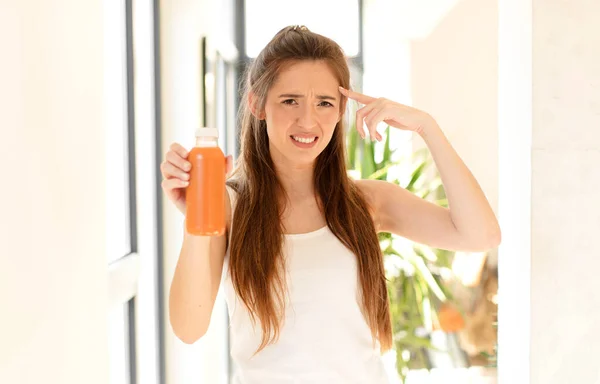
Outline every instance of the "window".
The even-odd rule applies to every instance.
[[[136,257],[136,227],[135,158],[134,115],[133,73],[132,0],[105,3],[105,101],[107,162],[106,166],[107,206],[107,261],[109,265],[110,288],[108,323],[111,384],[132,384],[136,382],[135,364],[130,364],[135,360],[134,335],[129,332],[136,319],[126,315],[130,312],[135,313],[135,302],[133,298],[136,291],[134,282],[123,284],[127,277],[123,272],[123,264]],[[123,285],[130,285],[129,289],[124,289]]]
[[[236,137],[235,100],[237,87],[236,80],[236,66],[238,58],[238,52],[233,42],[222,39],[216,39],[209,37],[203,37],[201,44],[203,67],[203,75],[204,81],[202,90],[204,103],[203,108],[203,125],[207,127],[215,127],[219,129],[219,146],[228,154],[235,154]]]
[[[129,384],[131,375],[129,364],[129,339],[128,330],[124,324],[128,324],[128,310],[129,304],[115,306],[109,310],[109,350],[110,384]]]
[[[136,202],[130,200],[130,183],[129,166],[129,146],[132,144],[128,130],[128,79],[127,56],[126,10],[123,2],[109,2],[105,6],[109,12],[112,23],[106,26],[106,54],[105,65],[106,71],[105,94],[105,104],[107,152],[107,204],[110,209],[107,210],[107,231],[109,238],[107,242],[107,255],[109,264],[131,253],[131,235],[132,219],[130,214],[131,206]]]
[[[109,338],[110,384],[161,383],[164,361],[162,353],[162,316],[157,316],[162,303],[160,278],[161,274],[160,265],[157,192],[160,188],[157,179],[158,163],[156,153],[160,150],[157,140],[158,125],[155,117],[159,108],[154,88],[158,81],[155,75],[157,57],[155,16],[158,6],[158,0],[104,1],[105,59],[104,101],[107,161],[106,166],[107,206],[107,269],[109,284],[107,321]]]

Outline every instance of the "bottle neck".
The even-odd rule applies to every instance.
[[[218,142],[217,138],[213,137],[197,137],[196,140],[196,146],[199,147],[216,147],[218,146]]]

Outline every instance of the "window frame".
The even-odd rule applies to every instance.
[[[160,163],[162,159],[161,137],[160,40],[160,13],[159,0],[124,0],[119,6],[125,7],[125,43],[124,61],[125,70],[126,130],[127,176],[129,225],[128,230],[130,249],[128,253],[109,263],[107,267],[108,289],[108,312],[122,305],[125,313],[126,352],[129,384],[137,384],[144,379],[143,375],[150,375],[155,383],[166,384],[164,289],[162,216]],[[147,323],[149,315],[156,324],[151,327],[154,337],[137,337]],[[141,99],[135,92],[141,86],[152,89],[153,94],[147,96],[140,93]],[[141,282],[143,264],[150,275],[152,282]],[[105,14],[109,25],[120,21],[110,19],[111,15]],[[139,129],[137,116],[144,127]],[[135,37],[141,30],[145,36]],[[147,225],[149,217],[155,225]],[[146,207],[143,212],[138,210],[138,206]],[[142,79],[136,76],[139,69]]]

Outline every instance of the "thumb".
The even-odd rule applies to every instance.
[[[233,160],[232,155],[228,155],[226,158],[226,174],[228,177],[233,168]]]

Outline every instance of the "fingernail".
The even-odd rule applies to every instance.
[[[346,94],[347,92],[348,91],[344,88],[340,86],[339,85],[339,89],[341,93]]]
[[[187,170],[190,170],[191,168],[191,164],[189,163],[185,163],[184,167],[186,171]]]

